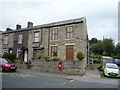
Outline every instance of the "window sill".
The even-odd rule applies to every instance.
[[[75,38],[67,38],[69,39],[64,39],[67,40],[73,40]]]
[[[41,43],[39,42],[31,42],[34,43]]]
[[[7,44],[2,44],[5,45],[9,45]]]
[[[57,40],[49,40],[52,41],[59,41]]]
[[[18,43],[18,45],[21,45],[23,43]]]

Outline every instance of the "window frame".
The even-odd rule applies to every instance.
[[[3,44],[6,45],[7,45],[9,40],[8,35],[5,35],[4,38]]]
[[[56,57],[57,57],[58,53],[58,46],[51,46],[51,57]],[[53,49],[55,50],[56,55],[54,56],[53,54],[53,52],[54,54]],[[56,49],[54,49],[55,47]]]
[[[51,30],[51,40],[58,40],[58,28],[55,28]]]
[[[18,44],[22,44],[23,42],[23,34],[18,34]]]
[[[74,38],[74,27],[73,26],[69,26],[67,27],[66,28],[66,39],[69,39]],[[69,29],[67,28],[72,28],[72,31],[68,31]],[[70,35],[71,33],[72,37]]]
[[[22,50],[19,48],[17,50],[16,58],[19,58]],[[19,51],[20,54],[18,54]]]
[[[38,32],[34,32],[34,39],[34,43],[36,43],[40,42],[40,35],[39,30]],[[38,34],[37,37],[35,34]],[[36,40],[37,39],[39,40]]]

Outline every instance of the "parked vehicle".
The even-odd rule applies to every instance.
[[[13,63],[9,60],[4,58],[0,58],[0,71],[16,71],[17,69],[17,68],[16,64]]]
[[[120,65],[120,59],[114,59],[113,62],[114,63],[118,65],[119,67]]]
[[[119,69],[117,65],[112,63],[106,63],[105,67],[104,68],[103,73],[105,76],[114,77],[118,77],[119,75]]]

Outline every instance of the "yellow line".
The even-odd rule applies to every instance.
[[[70,80],[70,82],[74,82],[76,80]]]

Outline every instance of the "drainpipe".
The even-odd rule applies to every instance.
[[[42,27],[41,29],[41,40],[39,44],[39,48],[42,43]]]
[[[48,29],[48,57],[49,55],[49,50],[50,46],[49,48],[50,42],[50,29]]]

